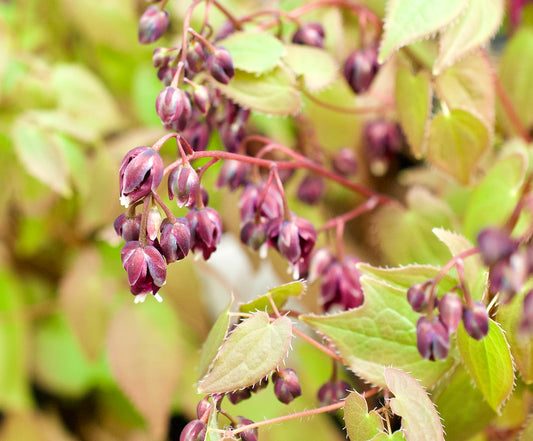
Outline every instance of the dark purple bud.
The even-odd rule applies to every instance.
[[[334,262],[329,265],[326,270],[323,277],[320,289],[320,299],[325,311],[333,309],[347,310],[361,306],[364,300],[364,296],[360,282],[360,273],[355,266],[357,261],[347,257],[343,262]]]
[[[350,54],[344,64],[344,77],[353,91],[357,94],[365,92],[370,86],[379,69],[379,65],[377,61],[377,50],[374,48],[369,48],[367,49],[355,51]]]
[[[245,138],[246,136],[246,131],[244,125],[239,123],[230,124],[224,123],[219,128],[219,134],[222,140],[224,146],[227,151],[231,153],[236,153],[239,149],[239,147]]]
[[[523,308],[523,318],[520,325],[520,331],[529,334],[533,334],[533,290],[530,290],[526,295],[524,299]]]
[[[231,392],[227,394],[228,398],[232,404],[236,404],[251,397],[251,392],[249,388],[245,388],[247,389],[238,390]]]
[[[138,241],[130,241],[125,244],[121,251],[121,257],[123,266],[127,273],[131,292],[135,296],[135,303],[143,302],[148,294],[153,294],[156,299],[161,303],[162,299],[157,292],[165,283],[166,273],[166,264],[160,252],[153,246],[149,245],[142,247]]]
[[[256,223],[253,219],[244,224],[241,230],[240,236],[242,243],[250,247],[255,251],[259,251],[261,257],[266,257],[267,247],[265,247],[266,243],[266,232],[267,226],[263,223]]]
[[[170,86],[163,89],[159,94],[156,100],[156,111],[161,120],[164,125],[179,131],[184,130],[186,127],[192,112],[190,100],[186,93],[179,89]]]
[[[260,380],[260,381],[249,388],[252,393],[257,393],[265,389],[268,385],[268,377],[263,378],[265,379]]]
[[[242,441],[257,441],[258,439],[258,430],[259,429],[256,428],[247,430],[244,431],[239,433],[239,436]],[[237,427],[238,428],[249,425],[255,423],[251,420],[240,416],[238,417],[239,423]]]
[[[477,238],[481,256],[486,266],[491,266],[502,260],[508,259],[517,247],[517,243],[511,239],[508,233],[497,228],[487,228],[480,232]]]
[[[355,154],[353,150],[349,148],[343,148],[337,152],[337,153],[333,158],[333,167],[335,171],[343,176],[347,176],[354,175],[357,171],[358,167],[357,160]]]
[[[227,49],[220,47],[216,47],[214,52],[208,56],[208,69],[212,77],[217,81],[223,84],[228,84],[233,77],[235,73],[233,65],[233,61],[231,55]]]
[[[489,273],[488,277],[489,283],[489,293],[495,294],[500,291],[507,292],[509,288],[509,285],[506,279],[505,274],[510,263],[506,260],[502,260],[489,267]]]
[[[292,38],[293,43],[312,46],[320,48],[324,48],[324,29],[320,23],[307,23],[300,28],[296,31]]]
[[[328,382],[322,385],[318,392],[317,397],[319,402],[323,405],[328,405],[336,403],[342,400],[348,396],[351,388],[350,384],[342,380],[338,380],[334,382]]]
[[[120,200],[122,205],[127,207],[132,203],[137,201],[156,190],[162,179],[164,168],[164,164],[160,155],[151,148],[146,146],[142,146],[133,149],[127,153],[122,162],[119,170],[121,195]]]
[[[281,217],[283,212],[283,200],[279,191],[275,185],[270,185],[265,194],[265,181],[257,185],[250,184],[245,187],[241,195],[239,202],[239,206],[242,222],[244,223],[255,218],[257,210],[259,210],[261,220],[268,221]]]
[[[199,194],[202,201],[203,206],[207,206],[209,201],[209,195],[206,189],[203,185],[200,185],[200,189]]]
[[[210,134],[210,130],[207,124],[200,122],[194,122],[193,124],[189,124],[187,128],[181,133],[182,137],[185,138],[194,151],[205,151],[209,142]]]
[[[267,231],[267,237],[270,245],[277,249],[283,257],[293,264],[297,263],[301,258],[309,255],[316,241],[317,234],[315,228],[308,220],[295,216],[291,220],[284,221],[281,219],[276,219],[270,222]]]
[[[210,90],[206,86],[200,85],[194,88],[192,99],[197,109],[204,115],[206,115],[211,105],[211,99],[212,101]]]
[[[194,207],[199,192],[200,182],[198,175],[194,169],[189,165],[181,165],[171,170],[168,179],[168,191],[170,200],[176,198],[176,202],[179,208],[186,207],[190,208]]]
[[[398,125],[393,122],[385,120],[379,120],[367,123],[364,130],[365,146],[366,153],[369,163],[371,172],[377,176],[382,176],[387,172],[389,165],[396,153],[400,151],[402,144],[402,135]]]
[[[447,357],[450,345],[450,341],[448,331],[442,322],[440,322],[434,315],[431,321],[424,317],[420,317],[417,323],[416,331],[417,339],[417,347],[421,355],[424,359],[433,361],[438,360],[442,360]]]
[[[197,41],[193,41],[189,46],[186,57],[187,65],[192,72],[197,73],[201,71],[204,63],[206,60],[208,55],[203,45]]]
[[[157,75],[159,80],[166,86],[170,86],[172,80],[177,72],[177,68],[175,67],[166,66],[158,69]]]
[[[456,331],[458,326],[461,321],[463,314],[463,303],[459,295],[452,293],[445,293],[440,300],[438,306],[440,317],[441,322],[445,325],[448,330],[449,334],[451,334]]]
[[[169,62],[175,58],[177,54],[177,50],[174,48],[157,47],[153,52],[152,59],[152,63],[155,68],[162,68],[168,66]]]
[[[206,424],[198,419],[189,422],[183,429],[180,435],[179,441],[204,441],[206,433]]]
[[[216,250],[216,248],[220,242],[222,233],[222,221],[218,212],[210,207],[206,207],[199,210],[193,209],[187,213],[186,217],[190,224],[191,236],[191,248],[195,251],[201,251],[205,260],[209,259],[210,255]]]
[[[489,320],[488,313],[484,304],[480,302],[474,302],[472,308],[465,307],[463,313],[463,322],[465,329],[470,336],[477,340],[481,340],[488,334],[489,328]]]
[[[247,184],[252,168],[251,164],[234,160],[226,160],[222,166],[220,172],[216,185],[216,189],[228,185],[231,191],[234,191],[238,188]]]
[[[422,312],[427,308],[429,300],[429,294],[428,289],[431,285],[427,283],[422,283],[413,285],[408,289],[407,294],[407,299],[412,308],[416,312]]]
[[[318,279],[318,277],[323,275],[327,269],[335,260],[334,256],[329,249],[325,248],[320,248],[314,251],[311,256],[309,271],[308,280],[309,283],[312,283]]]
[[[300,184],[297,191],[297,196],[301,201],[310,205],[316,204],[320,200],[323,195],[325,187],[323,178],[319,176],[307,175]]]
[[[274,392],[279,401],[287,405],[302,394],[297,373],[292,369],[284,369],[274,373],[272,377],[274,385]]]
[[[125,242],[134,241],[138,240],[139,236],[141,220],[141,213],[137,214],[132,217],[129,217],[127,212],[123,213],[116,218],[114,222],[114,228],[116,232]]]
[[[246,109],[235,103],[233,101],[227,100],[226,103],[224,117],[224,123],[231,125],[237,124],[242,125],[248,121],[250,114],[250,110]]]
[[[147,235],[150,240],[153,241],[156,239],[163,219],[159,211],[156,207],[152,207],[148,212],[147,221]]]
[[[197,411],[197,416],[200,421],[205,422],[208,420],[209,414],[211,410],[211,404],[209,400],[209,396],[207,396],[204,398],[198,403],[196,411]]]
[[[184,258],[190,250],[191,246],[191,235],[187,219],[183,218],[177,218],[175,223],[165,222],[161,229],[160,246],[167,263],[171,263]]]
[[[236,30],[234,23],[232,21],[228,20],[229,21],[224,22],[220,28],[218,30],[216,34],[215,41],[219,41],[227,37],[235,32]]]
[[[156,5],[150,5],[145,11],[140,18],[138,26],[138,39],[141,44],[148,44],[154,42],[159,39],[166,30],[169,23],[169,18],[167,10],[162,10]]]

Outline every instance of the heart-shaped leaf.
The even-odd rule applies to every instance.
[[[307,287],[306,282],[302,280],[303,281],[298,281],[292,282],[270,289],[268,294],[263,295],[252,301],[244,304],[240,306],[239,311],[247,313],[257,311],[266,311],[270,313],[274,312],[269,300],[270,295],[278,309],[282,308],[289,298],[290,297],[296,297],[301,295],[306,292]]]
[[[344,418],[346,430],[350,441],[367,441],[372,439],[379,433],[383,431],[383,423],[381,418],[378,413],[374,411],[368,412],[368,408],[367,403],[364,397],[356,392],[351,392],[345,400],[344,411]]]

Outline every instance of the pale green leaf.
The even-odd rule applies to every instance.
[[[234,329],[222,346],[211,369],[198,385],[198,392],[203,394],[222,393],[250,386],[258,382],[279,366],[287,354],[289,349],[292,336],[292,327],[291,320],[286,317],[281,317],[270,323],[268,314],[259,311],[244,321]]]
[[[447,26],[462,13],[467,4],[467,0],[390,0],[387,5],[385,20],[385,30],[383,38],[381,42],[379,53],[379,61],[382,62],[395,50],[410,43],[435,34],[439,31]]]
[[[383,433],[379,434],[370,441],[407,441],[403,432],[399,430],[390,435]]]
[[[230,53],[232,57],[234,68],[251,73],[263,73],[272,69],[277,65],[285,50],[284,46],[278,39],[271,35],[266,33],[259,33],[247,31],[236,32],[221,41],[217,42],[217,46],[225,47]]]
[[[431,107],[431,101],[432,95],[429,75],[425,72],[421,71],[415,76],[407,66],[401,66],[397,71],[395,93],[396,105],[401,126],[409,144],[411,151],[416,158],[421,158],[424,153],[427,136],[427,131]]]
[[[381,387],[387,387],[383,375],[384,366],[390,366],[410,372],[427,387],[433,385],[455,362],[451,356],[445,360],[432,362],[421,358],[416,345],[416,325],[419,315],[412,310],[406,298],[406,290],[392,287],[384,282],[364,276],[360,278],[366,299],[361,307],[341,313],[321,316],[313,315],[300,316],[301,320],[310,325],[333,342],[346,364],[358,375],[365,380]]]
[[[468,184],[471,179],[480,158],[489,146],[489,134],[485,125],[478,119],[468,112],[458,109],[452,109],[450,113],[437,115],[431,122],[427,155],[428,159],[432,165],[454,177],[462,184]]]
[[[465,12],[460,16],[459,20],[448,27],[442,34],[440,38],[440,51],[439,56],[434,65],[434,73],[439,74],[443,69],[452,65],[458,60],[473,50],[484,44],[494,36],[499,28],[502,21],[505,10],[505,4],[504,0],[469,0]]]
[[[373,411],[369,413],[367,403],[364,397],[356,392],[351,392],[345,400],[344,411],[344,420],[347,433],[350,441],[366,441],[370,440],[379,433],[383,431],[383,423],[381,418],[378,413]]]
[[[509,346],[501,329],[494,321],[490,320],[489,334],[480,341],[474,339],[468,335],[462,323],[457,330],[457,344],[464,364],[478,388],[491,408],[498,412],[502,404],[512,392],[514,381],[513,365]]]
[[[218,412],[214,403],[211,406],[211,408],[207,424],[207,428],[205,437],[204,441],[218,441],[223,437],[217,430],[219,429],[218,424],[217,418],[218,416]]]
[[[305,87],[311,91],[315,92],[323,89],[332,83],[337,77],[338,66],[336,61],[329,53],[322,49],[310,46],[295,44],[286,45],[287,51],[286,57],[283,58],[285,62],[296,75],[302,75]]]
[[[443,428],[438,414],[428,395],[422,386],[411,376],[401,370],[390,368],[386,368],[384,374],[388,389],[394,394],[395,398],[392,398],[390,402],[393,412],[402,417],[402,427],[408,441],[444,441]]]
[[[306,292],[307,287],[306,282],[302,280],[303,281],[298,281],[292,282],[270,289],[268,294],[263,295],[252,301],[244,304],[239,307],[239,311],[246,313],[257,311],[266,311],[270,313],[274,312],[269,299],[269,294],[278,309],[282,308],[289,298],[290,297],[296,297],[301,295]]]
[[[518,441],[530,441],[533,437],[533,416],[530,416],[530,417],[525,426],[520,433],[520,435],[518,439]]]
[[[277,115],[288,115],[296,113],[300,109],[301,103],[301,98],[299,93],[295,88],[295,81],[292,75],[280,67],[278,67],[269,72],[258,76],[254,74],[238,70],[235,72],[235,76],[228,85],[216,84],[222,93],[243,107],[262,113]]]

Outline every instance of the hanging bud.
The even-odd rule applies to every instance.
[[[402,144],[402,135],[398,126],[393,122],[385,120],[378,120],[367,123],[364,130],[365,146],[366,155],[369,163],[371,172],[376,176],[383,176],[388,170],[390,164],[396,154],[400,151]]]
[[[234,391],[227,394],[227,396],[231,403],[235,405],[241,401],[248,399],[251,397],[251,390],[248,388],[244,388],[246,389],[238,390]]]
[[[471,309],[466,307],[463,312],[463,322],[465,329],[470,336],[477,340],[481,340],[488,334],[489,328],[489,317],[485,305],[480,302],[474,302],[474,303]]]
[[[179,131],[184,130],[186,127],[192,112],[190,100],[186,93],[179,89],[170,86],[164,88],[158,95],[156,102],[156,111],[161,120],[162,124],[174,128]]]
[[[216,249],[216,248],[220,242],[222,234],[222,221],[218,212],[214,209],[210,207],[206,207],[200,210],[194,209],[190,210],[187,214],[186,217],[190,224],[191,236],[191,248],[195,251],[201,251],[205,260],[208,260],[210,256]]]
[[[152,207],[148,212],[147,221],[147,235],[151,241],[155,240],[158,234],[163,219],[159,211],[156,207]]]
[[[319,176],[307,175],[300,184],[297,191],[297,196],[301,201],[310,205],[314,205],[320,200],[323,195],[325,187],[323,178]]]
[[[171,170],[168,179],[168,192],[170,201],[176,197],[176,202],[179,208],[186,207],[191,208],[195,206],[197,196],[198,196],[200,186],[200,182],[197,172],[189,165],[181,165]]]
[[[325,311],[335,309],[346,310],[358,307],[362,305],[364,300],[364,296],[360,282],[360,273],[355,266],[358,260],[348,257],[342,262],[334,262],[328,266],[324,274],[320,288],[320,300]]]
[[[241,230],[240,236],[242,243],[248,246],[254,250],[260,252],[261,257],[266,257],[266,247],[263,246],[266,244],[266,224],[260,222],[256,223],[255,221],[251,220],[244,224]]]
[[[533,334],[533,290],[530,290],[524,298],[523,307],[523,318],[520,325],[520,331],[527,334]]]
[[[130,290],[135,297],[135,303],[143,302],[148,294],[153,294],[156,299],[161,303],[162,299],[157,292],[165,283],[166,273],[166,264],[161,254],[155,247],[148,245],[143,247],[138,241],[130,241],[125,244],[121,251],[121,257],[123,266],[127,273],[130,286]]]
[[[346,60],[344,66],[344,77],[353,91],[357,94],[365,92],[370,86],[379,69],[379,65],[377,61],[377,50],[374,48],[368,48],[363,50],[358,50],[351,53]]]
[[[356,156],[353,150],[349,148],[341,148],[336,154],[333,158],[332,165],[334,170],[339,174],[343,176],[349,176],[353,175],[357,172],[358,166]]]
[[[462,318],[463,312],[463,304],[460,296],[454,293],[445,293],[440,300],[438,306],[440,317],[441,322],[445,325],[448,330],[449,334],[451,334],[456,331],[459,324]]]
[[[417,341],[417,347],[419,352],[424,359],[433,361],[438,360],[442,360],[447,357],[450,345],[450,341],[448,331],[442,322],[440,322],[435,316],[430,320],[425,317],[420,317],[417,323],[416,331]]]
[[[209,401],[209,396],[205,396],[197,405],[197,409],[196,410],[198,419],[202,421],[202,422],[206,422],[208,420],[209,414],[211,410],[211,404]]]
[[[189,46],[186,57],[187,65],[190,70],[194,73],[199,73],[202,69],[203,65],[206,60],[208,55],[205,50],[204,45],[197,41],[193,41]]]
[[[287,405],[302,394],[297,373],[292,369],[282,369],[282,370],[275,372],[272,377],[274,385],[274,392],[279,401]]]
[[[240,436],[241,441],[257,441],[258,439],[258,430],[259,429],[256,428],[247,430],[244,431],[239,433],[239,438]],[[244,417],[240,416],[238,418],[239,423],[236,428],[240,428],[254,423],[253,421]]]
[[[206,424],[198,419],[189,422],[183,429],[180,435],[179,441],[204,441],[206,434]]]
[[[189,125],[181,134],[183,138],[185,138],[194,151],[205,151],[209,142],[210,134],[211,132],[207,124],[197,121]]]
[[[324,47],[324,29],[320,23],[307,23],[298,29],[295,33],[292,38],[292,42],[296,44],[307,45],[322,48]]]
[[[308,283],[312,283],[325,273],[328,268],[335,260],[334,256],[329,249],[325,248],[320,248],[314,251],[311,256],[308,279]]]
[[[263,181],[258,185],[250,184],[245,187],[240,197],[239,204],[240,213],[242,222],[244,223],[255,218],[256,213],[259,209],[260,220],[267,222],[281,217],[283,212],[283,199],[277,187],[272,185],[265,191],[265,182]]]
[[[157,5],[150,5],[145,11],[140,18],[138,26],[138,39],[141,44],[148,44],[154,42],[159,39],[166,30],[169,23],[169,18],[167,10],[160,10]]]
[[[175,223],[165,222],[161,229],[160,246],[163,254],[168,264],[184,258],[189,253],[191,246],[191,235],[188,221],[184,218],[177,218]]]
[[[198,110],[204,115],[206,115],[210,108],[211,104],[211,95],[210,91],[207,87],[202,85],[197,85],[194,89],[192,98],[195,105]]]
[[[163,161],[159,153],[146,146],[142,146],[133,149],[127,153],[122,162],[119,170],[121,195],[120,200],[122,205],[127,207],[132,203],[137,201],[156,190],[163,177],[164,165]]]
[[[158,69],[157,76],[158,78],[164,86],[170,86],[172,80],[176,74],[177,72],[177,67],[169,66],[165,66]]]
[[[134,241],[138,240],[139,238],[141,219],[141,213],[137,214],[132,217],[129,217],[127,212],[123,213],[116,218],[114,222],[114,228],[116,232],[125,242]]]
[[[293,264],[297,263],[301,258],[309,255],[316,241],[317,235],[315,228],[308,220],[295,216],[290,220],[276,219],[270,222],[267,231],[267,237],[270,245],[277,249],[283,257]]]
[[[351,387],[346,381],[338,380],[334,382],[327,382],[323,385],[320,388],[317,395],[318,401],[323,405],[330,405],[338,402],[346,398],[349,394]]]
[[[247,184],[252,168],[251,164],[234,160],[226,160],[222,166],[219,175],[216,185],[217,189],[227,185],[231,191],[235,191],[238,188]]]
[[[509,237],[508,233],[497,228],[486,228],[480,232],[477,238],[478,244],[483,262],[488,266],[492,266],[498,262],[506,259],[510,257],[517,247],[517,243]]]
[[[223,84],[228,84],[235,74],[232,57],[227,49],[220,47],[216,47],[214,52],[208,58],[208,69],[212,77],[217,81]]]
[[[408,289],[407,294],[407,299],[412,308],[416,312],[420,312],[425,311],[428,305],[429,299],[429,294],[428,289],[431,285],[427,283],[422,283],[413,285]]]
[[[152,63],[154,68],[160,68],[167,67],[170,61],[174,60],[177,54],[177,50],[174,48],[157,47],[153,52],[152,59]]]

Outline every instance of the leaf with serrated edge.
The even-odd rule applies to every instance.
[[[213,403],[211,406],[211,408],[207,424],[206,433],[204,441],[218,441],[223,437],[217,430],[219,429],[217,420],[218,412],[216,409],[216,405]]]
[[[505,5],[503,0],[469,0],[464,14],[462,14],[458,21],[449,26],[442,34],[440,38],[440,47],[439,56],[436,61],[434,67],[434,74],[438,75],[443,69],[453,64],[458,60],[476,48],[484,44],[493,37],[499,28],[503,18]]]
[[[252,73],[262,73],[273,69],[278,63],[280,59],[285,53],[284,45],[275,37],[266,33],[260,33],[246,31],[242,32],[236,32],[221,41],[217,42],[217,46],[225,47],[230,53],[232,57],[234,68]]]
[[[457,330],[457,344],[464,364],[478,388],[482,393],[488,404],[498,413],[502,404],[512,392],[514,381],[513,364],[509,347],[502,330],[494,321],[490,320],[488,334],[479,342],[468,335],[462,323]]]
[[[448,114],[439,114],[431,121],[427,157],[432,165],[457,179],[460,183],[465,184],[469,183],[479,159],[489,146],[489,134],[485,124],[468,112],[458,109],[454,109]]]
[[[236,70],[234,77],[227,86],[216,82],[216,86],[220,89],[223,94],[245,108],[253,110],[262,113],[277,115],[289,115],[294,114],[299,111],[301,104],[301,98],[299,92],[294,88],[295,81],[291,74],[279,67],[277,67],[269,72],[258,76],[252,73]]]
[[[384,374],[388,389],[396,396],[390,400],[391,407],[394,413],[402,417],[402,425],[407,441],[444,441],[443,428],[438,414],[428,395],[422,386],[411,376],[406,373],[396,369],[390,368],[386,368]]]
[[[307,288],[306,282],[302,280],[303,281],[298,281],[292,282],[270,289],[268,294],[263,295],[252,301],[244,304],[239,307],[239,311],[246,313],[257,311],[266,311],[270,313],[274,312],[269,299],[269,294],[278,309],[282,308],[288,299],[293,296],[296,297],[304,293]]]
[[[518,441],[530,441],[533,437],[533,416],[530,416],[525,426],[520,433],[520,435],[518,439]]]
[[[333,57],[326,51],[315,47],[295,44],[290,44],[286,46],[287,54],[284,60],[293,72],[297,75],[302,75],[304,82],[306,88],[314,92],[320,91],[332,83],[337,78],[338,67],[337,63]]]
[[[373,411],[369,413],[367,403],[364,397],[356,392],[351,392],[345,401],[344,410],[344,418],[346,430],[350,441],[366,441],[370,440],[379,433],[383,431],[383,425],[382,420],[378,413]]]
[[[198,385],[198,392],[202,394],[222,393],[232,391],[250,386],[258,382],[279,366],[287,354],[289,349],[292,335],[292,327],[291,320],[286,317],[281,317],[270,323],[268,314],[259,311],[244,321],[234,329],[222,346],[211,369]]]
[[[299,318],[324,335],[333,342],[347,366],[363,379],[381,387],[386,387],[383,372],[383,366],[393,366],[409,372],[421,380],[423,385],[428,387],[436,383],[446,371],[456,363],[450,355],[446,360],[432,362],[421,358],[416,345],[416,325],[419,315],[412,310],[406,298],[406,290],[395,288],[381,281],[376,280],[364,275],[361,280],[365,298],[362,306],[342,313],[321,316],[315,315],[304,315]]]
[[[396,106],[401,125],[413,154],[417,158],[421,158],[424,153],[431,106],[431,97],[432,99],[430,80],[428,73],[423,71],[419,72],[417,75],[413,75],[407,66],[401,66],[398,70],[396,78],[396,85],[395,92]]]
[[[382,63],[394,50],[420,39],[433,35],[450,24],[454,20],[462,13],[467,4],[467,0],[390,0],[387,5],[385,20],[385,30],[383,38],[380,45],[379,54],[379,62]]]

